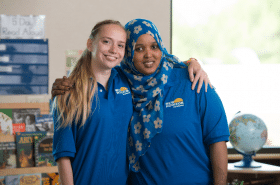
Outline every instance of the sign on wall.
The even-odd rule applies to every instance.
[[[83,50],[67,50],[65,51],[66,59],[66,75],[68,78],[70,74],[76,65],[83,52]]]
[[[15,15],[16,16],[10,15],[5,15],[1,14],[0,17],[0,38],[3,39],[44,39],[45,37],[45,15],[41,15],[35,16],[31,15],[27,16]]]

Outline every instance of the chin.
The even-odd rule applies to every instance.
[[[145,70],[140,73],[143,73],[144,75],[148,75],[147,76],[152,74],[157,70],[155,69],[147,69],[149,70]]]

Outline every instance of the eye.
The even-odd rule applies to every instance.
[[[152,49],[158,49],[159,48],[157,44],[156,45],[152,45]]]
[[[122,45],[117,45],[121,48],[124,48],[126,46]]]
[[[135,48],[135,52],[136,50],[138,52],[143,50],[143,48],[142,47],[139,47]]]
[[[109,40],[104,40],[102,41],[104,44],[108,44],[109,42]]]

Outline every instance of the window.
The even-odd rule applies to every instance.
[[[280,126],[280,32],[280,1],[269,0],[265,1],[261,0],[198,0],[194,1],[190,0],[172,0],[172,53],[183,60],[194,57],[200,60],[209,76],[211,81],[223,102],[229,123],[233,116],[239,111],[246,113],[251,113],[261,118],[266,124],[268,131],[268,137],[265,147],[272,148],[280,148],[280,142],[279,136]]]

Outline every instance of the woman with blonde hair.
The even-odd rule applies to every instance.
[[[133,111],[130,89],[126,78],[122,72],[114,68],[122,61],[125,51],[126,33],[119,21],[106,20],[96,24],[93,29],[87,42],[87,48],[68,78],[75,83],[76,86],[62,96],[57,96],[54,102],[54,112],[53,112],[55,127],[53,147],[53,155],[58,164],[60,178],[63,185],[82,184],[125,184],[126,182],[128,173],[126,159],[126,144],[128,125]]]

